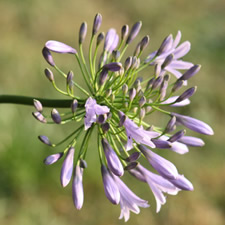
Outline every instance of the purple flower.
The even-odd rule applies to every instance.
[[[179,114],[175,113],[171,113],[172,116],[176,116],[176,118],[177,122],[178,122],[191,130],[192,130],[199,133],[207,135],[213,135],[214,133],[211,127],[207,124],[202,121],[199,120],[188,116],[186,116]]]
[[[83,185],[82,181],[83,177],[83,168],[81,168],[78,164],[75,168],[75,173],[72,186],[72,193],[74,205],[76,208],[76,209],[80,210],[82,208],[84,199]]]
[[[73,54],[77,54],[77,51],[73,48],[72,47],[61,42],[56,41],[52,40],[51,40],[47,42],[46,41],[45,47],[49,50],[55,52],[64,54],[65,53]]]
[[[102,165],[101,168],[102,177],[103,181],[105,194],[106,196],[109,200],[111,202],[114,204],[119,204],[120,198],[120,193],[118,188],[110,172],[106,167],[107,166]]]
[[[140,127],[137,126],[131,119],[127,118],[126,119],[123,124],[123,125],[125,128],[127,136],[127,139],[126,150],[129,150],[133,148],[133,140],[131,139],[134,139],[137,143],[142,144],[148,145],[150,147],[155,148],[155,146],[151,139],[156,137],[160,135],[156,132],[152,131],[148,131],[144,130],[142,126]],[[125,115],[121,112],[120,115],[121,116]]]
[[[138,170],[142,173],[146,180],[146,181],[148,184],[153,193],[156,200],[157,208],[156,206],[156,210],[157,214],[160,210],[161,209],[161,205],[164,205],[166,202],[166,198],[163,193],[163,192],[167,193],[171,195],[175,195],[180,191],[176,186],[166,179],[158,175],[151,172],[142,166],[140,164],[138,167]]]
[[[141,151],[145,156],[153,168],[162,176],[167,179],[176,179],[177,175],[178,177],[178,172],[175,166],[169,161],[158,155],[150,150],[146,147],[142,145],[140,145],[139,148]]]
[[[106,106],[102,106],[97,104],[96,100],[89,97],[86,102],[85,105],[86,113],[84,121],[85,126],[85,130],[86,130],[91,127],[92,123],[96,122],[97,118],[96,115],[100,115],[108,113],[111,110]]]
[[[107,52],[112,52],[117,46],[119,39],[118,35],[117,34],[115,29],[111,28],[106,34],[104,46],[104,50]]]
[[[119,219],[125,218],[124,219],[126,223],[130,217],[130,211],[134,212],[134,213],[138,214],[140,211],[139,207],[147,208],[149,205],[147,201],[140,198],[130,190],[120,178],[116,176],[113,176],[119,190],[120,194],[120,201],[121,213]]]
[[[124,170],[122,165],[117,155],[110,145],[109,144],[106,138],[102,139],[102,143],[105,155],[107,160],[108,166],[111,172],[118,176],[122,176],[124,172]]]
[[[175,107],[182,107],[190,104],[190,100],[189,99],[185,99],[179,102],[176,102],[176,100],[180,97],[178,96],[173,96],[171,97],[161,103],[164,104],[169,104],[175,102],[177,103],[175,103],[170,105],[170,106]]]
[[[59,153],[53,154],[48,156],[44,159],[44,163],[47,165],[49,165],[53,164],[59,160],[64,154],[65,153],[61,152]]]
[[[193,191],[194,189],[194,188],[191,182],[182,175],[179,174],[177,178],[175,179],[170,179],[169,181],[173,184],[180,189],[188,191]]]
[[[154,57],[156,57],[152,63],[153,65],[157,64],[162,65],[168,55],[173,54],[173,58],[172,62],[163,69],[164,71],[169,72],[179,78],[183,75],[182,74],[179,70],[181,70],[190,69],[193,65],[192,63],[183,61],[179,59],[181,58],[187,54],[190,50],[191,45],[189,41],[186,41],[182,43],[182,44],[178,46],[179,43],[181,39],[181,33],[179,30],[174,40],[171,35],[169,35],[165,42],[165,45],[160,52],[155,51],[149,55],[146,61],[147,62],[151,61]]]
[[[70,181],[72,176],[73,166],[74,152],[75,150],[72,146],[68,151],[63,163],[61,171],[61,177],[60,175],[61,185],[64,187],[66,187]]]

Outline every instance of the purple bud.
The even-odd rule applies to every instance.
[[[108,122],[105,123],[101,126],[103,131],[104,132],[108,132],[108,131],[110,128],[110,126]]]
[[[201,68],[201,65],[195,65],[192,67],[183,74],[179,79],[182,80],[188,80],[189,79],[197,73],[198,73]]]
[[[102,177],[103,181],[104,189],[106,197],[108,198],[111,203],[115,204],[119,204],[120,198],[120,193],[116,184],[112,176],[109,171],[106,167],[107,166],[102,165],[101,168]]]
[[[151,141],[155,144],[156,148],[165,149],[167,149],[171,148],[171,143],[167,141],[159,139],[152,139]]]
[[[178,172],[176,168],[172,163],[160,156],[145,147],[146,146],[140,145],[139,148],[141,151],[145,156],[154,169],[162,176],[167,179],[176,179],[178,175]]]
[[[131,88],[129,92],[129,97],[130,101],[133,101],[134,97],[135,99],[136,93],[136,89],[135,88]]]
[[[173,60],[174,59],[174,55],[172,54],[171,54],[167,56],[164,61],[161,67],[163,69],[169,65]]]
[[[135,152],[133,153],[128,157],[124,160],[128,162],[133,162],[137,160],[138,160],[141,155],[140,152]]]
[[[138,162],[133,162],[129,163],[125,168],[124,166],[124,170],[130,170],[134,169],[138,166]]]
[[[101,115],[99,115],[97,121],[99,124],[104,124],[107,119],[107,115],[105,114]]]
[[[103,69],[100,74],[99,77],[99,85],[102,86],[105,82],[108,76],[108,70],[104,69]]]
[[[165,129],[165,133],[169,133],[173,131],[175,127],[176,122],[176,118],[177,117],[173,116],[172,117],[169,121]]]
[[[67,154],[65,158],[62,166],[60,178],[61,184],[64,187],[66,187],[70,181],[72,176],[73,166],[74,153],[75,149],[72,147],[71,146],[68,150]]]
[[[47,165],[50,165],[55,163],[56,162],[64,155],[63,152],[59,152],[61,153],[55,153],[57,154],[50,155],[44,159],[44,163]]]
[[[172,116],[176,116],[177,122],[178,122],[191,130],[192,130],[199,133],[207,135],[213,135],[214,133],[211,127],[207,124],[202,121],[199,120],[188,116],[186,116],[179,114],[175,113],[171,113]]]
[[[118,157],[114,151],[111,147],[106,139],[104,139],[106,138],[102,139],[102,143],[105,155],[107,160],[108,166],[111,172],[112,172],[116,175],[118,176],[122,176],[124,172],[123,167]]]
[[[75,99],[74,99],[71,105],[71,109],[73,114],[76,112],[78,105],[78,101]]]
[[[51,54],[49,50],[45,47],[42,49],[43,58],[44,56],[45,59],[50,65],[54,67],[55,65],[55,63]]]
[[[177,103],[189,98],[196,92],[197,88],[196,86],[188,89],[183,93],[176,99],[175,103]]]
[[[82,44],[84,42],[87,32],[87,23],[85,22],[83,22],[80,27],[79,36],[79,44]]]
[[[141,40],[140,45],[140,50],[142,51],[148,46],[149,42],[150,39],[148,35],[146,36]]]
[[[87,168],[87,163],[84,159],[80,159],[80,167],[84,169]]]
[[[182,175],[180,175],[175,179],[170,179],[169,181],[177,187],[183,190],[192,191],[194,190],[192,183]]]
[[[129,26],[128,25],[124,25],[121,30],[121,39],[124,40],[124,39],[128,34],[129,30]]]
[[[77,51],[73,48],[72,47],[61,42],[51,40],[47,42],[46,41],[45,47],[49,50],[54,52],[63,54],[67,53],[72,54],[77,54]]]
[[[142,24],[142,23],[140,20],[139,22],[135,23],[131,29],[131,30],[128,37],[126,41],[126,44],[130,44],[135,38],[138,34],[141,28]]]
[[[172,91],[173,93],[177,91],[183,86],[184,82],[185,81],[181,80],[178,79],[174,85],[172,89]]]
[[[141,108],[140,111],[139,116],[141,121],[142,120],[143,120],[145,116],[146,113],[145,108]]]
[[[158,56],[162,54],[164,52],[171,47],[173,40],[173,39],[171,34],[165,38],[162,43],[156,54],[156,56]]]
[[[43,123],[47,123],[47,121],[45,117],[39,112],[32,112],[32,114],[34,117],[34,118]]]
[[[50,82],[54,81],[54,76],[51,70],[47,68],[44,70],[46,76]]]
[[[35,99],[33,99],[34,106],[35,108],[38,112],[42,112],[43,111],[43,107],[40,101],[39,101]]]
[[[125,83],[122,87],[123,94],[124,94],[125,96],[128,91],[128,85],[126,84]]]
[[[76,208],[76,209],[80,210],[82,208],[84,200],[83,183],[82,184],[83,176],[83,168],[82,168],[78,165],[76,165],[75,170],[73,182],[72,187],[72,193],[74,205]],[[71,174],[72,176],[72,171]]]
[[[168,85],[169,77],[169,75],[165,75],[163,79],[163,82],[161,83],[160,90],[160,101],[161,101],[165,98]]]
[[[122,64],[117,62],[111,62],[113,63],[105,64],[103,67],[103,71],[104,69],[110,71],[115,72],[119,71],[122,67]]]
[[[163,80],[163,78],[164,77],[161,76],[157,77],[154,81],[152,86],[152,90],[153,90],[160,86]]]
[[[74,75],[72,71],[69,71],[67,75],[67,85],[69,85],[73,79]]]
[[[167,140],[172,143],[173,142],[177,141],[178,140],[184,136],[186,132],[185,130],[181,130],[177,132]]]
[[[102,15],[98,13],[97,15],[96,13],[96,17],[95,15],[93,26],[92,35],[95,35],[98,31],[101,25],[102,21]]]
[[[117,34],[116,35],[116,30],[111,28],[106,34],[104,46],[104,50],[107,52],[108,52],[113,44]]]
[[[152,86],[154,82],[155,79],[153,78],[149,80],[146,86],[146,91],[151,88],[152,88]]]
[[[146,102],[146,100],[145,96],[142,96],[139,101],[139,106],[142,107],[143,107]]]
[[[115,49],[112,53],[113,58],[116,62],[120,56],[120,51],[116,50]]]
[[[124,114],[120,116],[119,127],[122,127],[123,126],[126,119],[127,118],[125,114]]]
[[[55,109],[54,108],[51,112],[51,116],[53,121],[57,124],[60,124],[61,122],[61,118],[59,112]]]
[[[52,146],[52,144],[47,136],[41,135],[37,137],[39,138],[39,140],[43,143],[47,145]]]
[[[205,145],[204,141],[201,139],[196,137],[188,136],[183,136],[183,137],[179,139],[179,142],[183,143],[183,144],[194,147],[201,147]]]
[[[141,43],[138,43],[133,54],[133,56],[138,56],[141,50],[140,47],[141,47]]]
[[[125,60],[124,67],[125,71],[126,71],[131,67],[132,61],[132,57],[131,56],[129,57]]]
[[[98,46],[104,39],[105,36],[103,32],[101,32],[97,37],[96,45]]]

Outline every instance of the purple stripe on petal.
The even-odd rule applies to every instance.
[[[45,47],[51,51],[64,54],[65,53],[73,54],[77,54],[77,51],[73,48],[72,47],[61,42],[51,40],[47,42],[46,41]]]

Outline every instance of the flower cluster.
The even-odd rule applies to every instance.
[[[124,25],[121,30],[120,38],[115,29],[111,28],[106,34],[99,31],[103,17],[98,13],[94,19],[88,53],[88,61],[83,55],[83,44],[86,38],[87,30],[87,23],[82,23],[79,32],[79,51],[68,45],[60,42],[51,40],[46,43],[42,52],[45,59],[56,72],[65,79],[67,89],[61,90],[56,84],[53,72],[49,69],[45,69],[45,74],[55,89],[63,95],[71,99],[68,112],[59,113],[56,108],[52,110],[50,118],[44,114],[42,105],[40,101],[34,100],[35,111],[32,115],[42,123],[50,123],[63,124],[71,122],[77,125],[77,129],[57,144],[52,144],[48,137],[42,135],[38,138],[45,144],[54,147],[67,142],[67,147],[62,151],[48,156],[43,162],[48,165],[55,163],[64,157],[60,176],[62,187],[67,186],[72,178],[72,194],[75,207],[80,210],[83,204],[84,196],[82,180],[84,170],[88,167],[85,160],[88,149],[88,144],[93,133],[97,134],[97,151],[100,161],[100,165],[105,194],[109,201],[114,204],[120,204],[121,210],[120,219],[124,218],[126,222],[130,216],[130,212],[139,213],[139,207],[149,207],[148,202],[140,198],[128,188],[121,178],[125,171],[141,181],[147,183],[155,197],[157,206],[155,211],[159,212],[162,205],[166,203],[166,194],[175,195],[182,190],[193,191],[193,186],[189,180],[179,173],[175,165],[161,156],[159,149],[167,149],[183,155],[189,151],[189,146],[200,147],[204,145],[204,141],[197,137],[187,136],[184,127],[196,132],[207,135],[213,135],[213,131],[209,125],[197,119],[169,111],[170,110],[190,104],[189,98],[195,93],[196,87],[189,88],[179,94],[178,90],[187,85],[187,81],[200,70],[200,66],[181,60],[190,51],[190,42],[186,41],[180,44],[181,38],[180,30],[174,39],[171,34],[165,38],[158,50],[143,57],[150,40],[149,36],[144,36],[138,43],[134,51],[133,55],[124,57],[127,49],[139,33],[142,23],[138,22],[133,25],[130,30],[128,25]],[[82,86],[76,82],[72,71],[65,73],[57,66],[52,55],[53,52],[63,54],[70,54],[74,56],[78,63],[81,75],[86,86]],[[162,127],[153,125],[149,116],[150,124],[143,119],[155,112],[159,113],[169,121]],[[145,158],[150,164],[148,169],[141,164]],[[74,95],[76,89],[82,93],[82,97]],[[78,141],[83,141],[79,150],[75,145]],[[140,76],[144,69],[148,71],[152,67],[152,71]]]

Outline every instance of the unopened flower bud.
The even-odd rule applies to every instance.
[[[53,121],[57,124],[60,124],[61,122],[61,118],[59,112],[55,109],[54,108],[51,112],[51,116]]]
[[[169,65],[173,60],[174,56],[175,55],[171,54],[167,56],[164,61],[161,67],[163,69]]]
[[[133,162],[137,160],[138,160],[141,155],[140,152],[135,152],[133,153],[128,157],[124,160],[128,162]]]
[[[47,145],[52,146],[52,144],[47,136],[41,135],[37,137],[39,138],[39,140],[43,143]]]
[[[177,91],[183,86],[184,82],[185,81],[181,80],[178,79],[174,85],[172,89],[172,92],[176,92]]]
[[[140,107],[144,106],[145,102],[146,104],[146,100],[145,96],[142,96],[139,101],[139,105]]]
[[[141,45],[140,41],[137,45],[133,54],[133,56],[136,56],[136,58],[139,54],[141,50],[140,49]]]
[[[74,99],[71,105],[71,109],[73,114],[76,112],[78,105],[78,101],[75,99]]]
[[[121,40],[124,40],[124,37],[125,39],[128,34],[129,30],[129,26],[128,25],[124,25],[121,30]]]
[[[100,124],[106,123],[105,122],[107,119],[107,115],[106,114],[102,114],[98,116],[97,122]]]
[[[139,116],[141,120],[143,120],[145,116],[146,113],[145,108],[141,108],[140,111],[140,112]]]
[[[108,76],[108,70],[104,69],[103,69],[100,74],[99,77],[99,85],[102,86],[105,82]]]
[[[122,64],[117,62],[111,62],[113,63],[105,64],[103,67],[103,71],[104,69],[110,71],[115,72],[119,71],[122,67]]]
[[[45,59],[50,65],[54,67],[55,65],[55,63],[51,54],[49,50],[45,47],[42,49],[43,58],[44,56]]]
[[[197,73],[198,73],[201,68],[201,65],[195,65],[192,67],[183,74],[179,79],[182,80],[188,80],[189,79]]]
[[[96,44],[97,46],[103,41],[105,36],[104,33],[105,32],[101,32],[97,37],[97,41]]]
[[[131,30],[128,37],[126,41],[126,44],[130,44],[135,38],[138,34],[141,28],[142,24],[142,23],[140,20],[139,22],[135,23],[131,29]]]
[[[129,97],[130,101],[133,101],[134,97],[135,99],[136,93],[136,89],[135,88],[131,88],[129,92]]]
[[[185,130],[181,130],[177,132],[167,140],[172,143],[173,142],[177,141],[185,135],[186,131]]]
[[[120,116],[119,127],[122,127],[123,126],[126,119],[127,118],[125,114],[124,114]]]
[[[70,83],[73,79],[74,75],[72,71],[69,71],[67,75],[67,85],[71,84]]]
[[[126,95],[127,91],[128,93],[128,88],[127,84],[124,84],[122,87],[123,94]]]
[[[39,101],[35,99],[33,99],[34,106],[35,108],[38,112],[42,112],[43,111],[43,107],[40,101]]]
[[[173,39],[171,34],[165,38],[162,43],[156,54],[158,56],[162,54],[164,52],[171,46]]]
[[[126,72],[131,66],[132,62],[132,57],[130,57],[132,56],[128,57],[125,61],[124,68]]]
[[[94,19],[93,27],[92,31],[92,35],[95,35],[98,31],[100,27],[102,22],[102,18],[101,14],[98,13],[98,15],[97,13]]]
[[[152,87],[153,90],[160,86],[162,81],[163,81],[163,77],[161,76],[160,76],[155,79],[153,84]]]
[[[167,125],[164,132],[167,133],[169,133],[173,131],[176,123],[176,118],[177,117],[173,116],[172,117],[167,124]]]
[[[116,61],[120,56],[120,51],[116,50],[115,49],[112,53],[113,59]]]
[[[149,42],[150,39],[148,35],[144,37],[143,38],[140,43],[140,50],[142,51],[148,46]]]
[[[54,81],[54,76],[51,70],[47,68],[44,70],[46,76],[50,82]]]
[[[134,107],[133,109],[133,113],[136,114],[138,110],[138,107]]]
[[[180,102],[191,97],[196,91],[197,89],[196,85],[195,87],[190,88],[188,89],[176,99],[175,103]]]
[[[155,80],[154,78],[153,78],[149,80],[146,86],[146,91],[149,89],[151,89],[153,84]]]
[[[62,152],[58,153],[55,154],[51,155],[50,155],[44,159],[44,163],[47,165],[50,165],[56,162],[61,158],[63,158],[61,157],[65,154]]]
[[[79,36],[79,44],[82,44],[84,42],[87,32],[87,23],[85,22],[83,22],[80,27]]]
[[[47,123],[47,121],[45,117],[39,112],[32,112],[32,114],[34,117],[34,118],[43,123]]]
[[[138,163],[139,162],[133,162],[129,163],[126,167],[125,165],[124,170],[131,170],[137,167]]]
[[[111,89],[107,89],[105,92],[105,96],[108,97],[112,94],[112,89],[110,88]]]
[[[108,132],[108,131],[110,128],[110,126],[108,122],[105,123],[101,125],[103,126],[101,126],[104,133]]]

